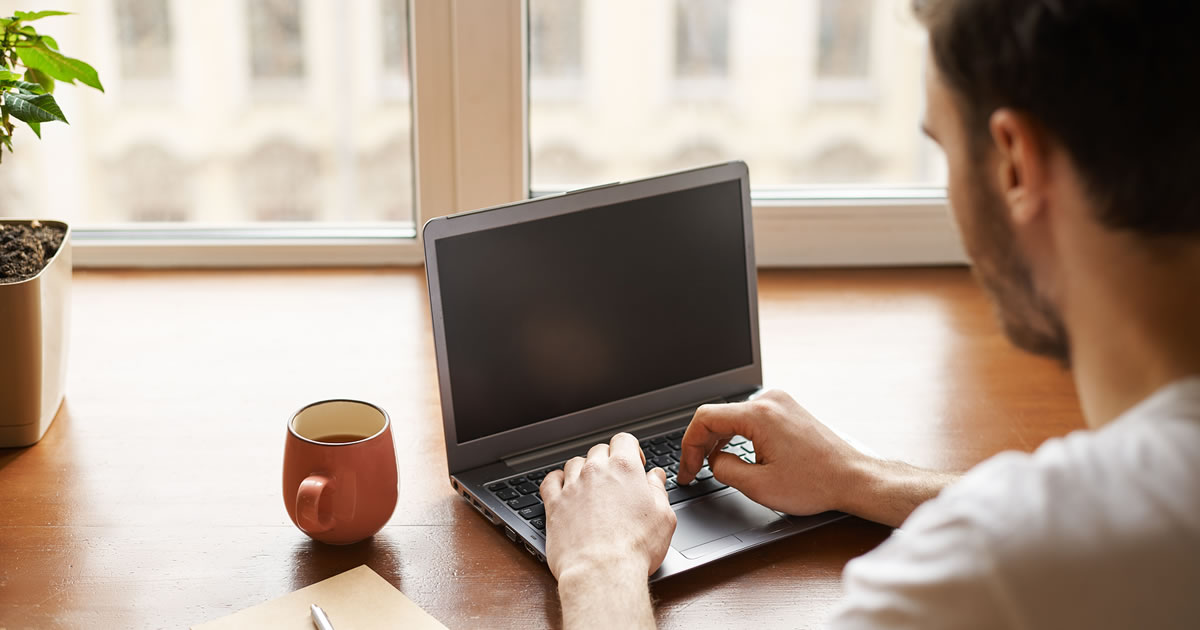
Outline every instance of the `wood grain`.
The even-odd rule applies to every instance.
[[[85,271],[76,273],[68,401],[42,443],[26,449],[0,450],[0,628],[186,627],[270,599],[365,562],[450,628],[533,628],[559,625],[555,583],[544,567],[512,544],[452,492],[446,474],[426,292],[421,269],[384,270],[186,271]],[[889,457],[941,469],[962,470],[1003,449],[1033,449],[1044,440],[1083,426],[1069,375],[1053,363],[1024,355],[1007,344],[967,270],[952,269],[764,271],[760,276],[761,332],[767,385],[787,389],[811,411]],[[279,478],[286,420],[303,404],[328,397],[363,398],[390,412],[400,453],[401,505],[387,527],[372,540],[342,549],[314,543],[291,525],[283,508]],[[885,527],[852,519],[714,564],[654,586],[661,628],[750,627],[817,627],[839,596],[841,568],[889,535]]]

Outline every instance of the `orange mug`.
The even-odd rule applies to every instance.
[[[397,462],[389,417],[383,409],[368,403],[352,400],[328,400],[311,404],[296,412],[289,422],[284,454],[283,477],[283,498],[290,518],[296,526],[315,540],[334,545],[351,544],[371,537],[387,523],[394,511],[398,496]]]

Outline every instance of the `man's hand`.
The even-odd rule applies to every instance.
[[[644,472],[644,457],[636,438],[627,433],[619,433],[607,444],[598,444],[590,449],[586,458],[576,457],[568,461],[562,471],[552,471],[541,483],[541,492],[547,512],[547,560],[551,570],[560,580],[567,571],[611,564],[619,560],[637,568],[643,578],[656,570],[665,557],[676,522],[664,489],[665,473],[660,467]]]
[[[692,481],[706,455],[714,478],[738,489],[758,503],[789,514],[806,515],[835,509],[893,526],[899,526],[915,508],[958,477],[922,470],[902,463],[879,460],[862,453],[833,433],[784,392],[772,390],[749,402],[700,406],[682,439],[682,458],[676,479],[681,486]],[[721,450],[734,435],[742,435],[754,443],[756,464],[751,464]]]
[[[565,628],[592,627],[602,622],[612,627],[653,628],[654,622],[646,579],[664,560],[677,522],[664,490],[665,474],[661,468],[644,471],[644,458],[636,438],[627,433],[618,433],[609,443],[592,446],[585,458],[576,457],[568,461],[562,471],[552,471],[541,483],[541,495],[545,503],[547,532],[547,563],[559,582]]]

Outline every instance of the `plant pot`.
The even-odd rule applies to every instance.
[[[65,232],[60,248],[36,276],[19,282],[0,284],[0,410],[0,447],[18,447],[34,444],[42,438],[56,415],[64,398],[67,355],[72,266],[69,225],[63,222],[42,220],[41,224],[59,227]],[[31,220],[0,219],[0,225],[31,224]]]

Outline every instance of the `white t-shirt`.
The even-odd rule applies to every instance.
[[[1167,386],[1097,431],[1078,431],[1064,438],[1048,441],[1033,454],[1002,453],[977,466],[961,480],[915,511],[898,531],[875,550],[849,563],[844,572],[845,595],[829,624],[833,628],[955,628],[1088,629],[1177,628],[1200,629],[1200,378],[1192,377]]]

